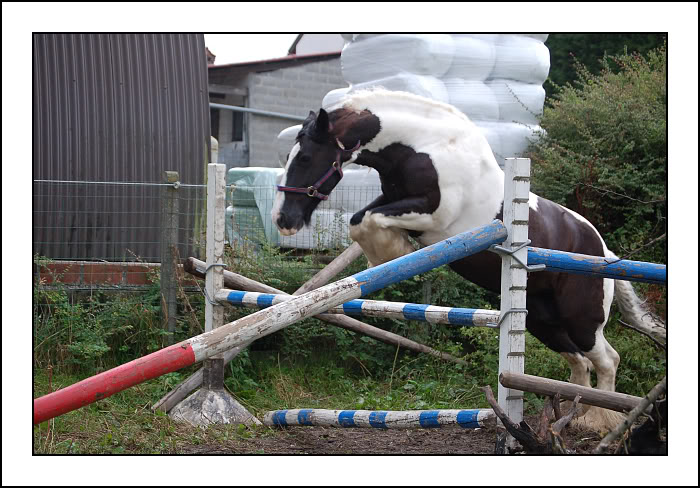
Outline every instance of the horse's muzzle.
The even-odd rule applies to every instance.
[[[284,236],[291,236],[296,234],[303,226],[303,222],[294,222],[298,219],[290,219],[288,215],[282,212],[273,215],[273,221],[277,227],[280,233]]]

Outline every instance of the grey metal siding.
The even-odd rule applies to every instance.
[[[181,183],[202,185],[205,172],[204,165],[209,153],[210,137],[206,58],[203,34],[35,34],[33,41],[33,179],[38,180],[61,180],[103,182],[139,182],[162,183],[164,170],[179,171]],[[160,187],[34,183],[34,252],[51,258],[119,260],[133,258],[128,249],[145,260],[159,259]],[[192,241],[193,217],[201,212],[194,199],[180,212],[189,214],[181,220],[181,256],[190,252],[187,243]]]

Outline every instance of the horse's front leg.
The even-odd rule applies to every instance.
[[[366,207],[354,215],[350,221],[350,235],[353,240],[359,243],[371,266],[375,266],[410,253],[415,250],[409,239],[408,230],[423,230],[421,226],[415,224],[420,219],[419,210],[425,206],[424,199],[419,197],[390,202],[382,195]]]

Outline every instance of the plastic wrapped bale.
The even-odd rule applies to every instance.
[[[489,77],[495,64],[496,52],[496,48],[493,39],[489,40],[480,39],[471,35],[453,35],[454,51],[452,62],[448,70],[441,78],[446,79],[451,78],[468,80],[483,81]]]
[[[341,53],[341,68],[344,79],[350,83],[355,84],[389,77],[401,73],[409,73],[421,75],[430,75],[439,77],[445,74],[451,65],[454,51],[454,44],[450,35],[444,34],[413,35],[407,34],[386,34],[351,42],[346,44]]]
[[[530,144],[544,133],[539,125],[526,125],[519,123],[503,123],[501,129],[501,150],[504,158],[515,157],[520,157],[524,156]]]
[[[449,98],[449,103],[457,108],[468,116],[473,121],[480,120],[495,121],[499,119],[499,105],[495,96],[488,85],[481,81],[467,80],[459,78],[443,78],[442,80],[446,87]]]
[[[333,110],[342,101],[343,97],[347,94],[351,87],[344,88],[340,88],[332,90],[325,95],[322,101],[322,108],[328,111]]]
[[[485,136],[500,167],[504,167],[506,158],[517,157],[522,157],[529,146],[530,142],[541,136],[544,132],[539,125],[526,125],[518,123],[478,121],[475,123]]]
[[[226,237],[229,245],[235,249],[244,248],[249,249],[251,248],[256,249],[267,241],[265,234],[263,219],[257,207],[228,206],[226,209]]]
[[[509,79],[492,79],[486,83],[491,90],[499,108],[499,120],[506,122],[520,122],[526,124],[537,124],[542,114],[545,97],[545,91],[542,85],[526,83]]]
[[[382,87],[392,91],[404,91],[446,103],[449,103],[449,96],[444,83],[434,76],[422,75],[417,75],[409,73],[400,73],[395,75],[366,82],[353,85],[347,93],[353,93],[361,90],[370,89],[374,87]]]
[[[293,236],[280,236],[279,243],[280,247],[289,248],[322,250],[325,249],[340,249],[349,246],[352,242],[348,234],[349,224],[352,213],[330,208],[324,204],[316,209],[313,214],[309,225],[305,226]]]
[[[366,167],[352,164],[344,167],[344,174],[343,178],[338,185],[330,195],[328,202],[328,207],[332,209],[353,214],[359,211],[381,195],[381,183],[377,171]]]
[[[529,37],[537,40],[543,43],[548,39],[548,34],[520,34],[525,37]]]
[[[501,145],[501,132],[500,127],[502,124],[498,122],[474,121],[475,124],[480,130],[485,137],[500,167],[503,169],[505,161],[503,157],[498,156],[502,154]]]
[[[234,185],[234,189],[227,195],[227,203],[232,209],[232,218],[226,222],[227,233],[230,242],[244,238],[252,242],[259,242],[261,234],[270,244],[277,245],[279,241],[279,234],[271,218],[271,212],[276,193],[276,186],[284,171],[280,168],[271,168],[250,167],[246,168],[231,168],[227,174],[227,185]],[[238,236],[233,232],[237,229]]]
[[[291,149],[295,145],[296,135],[302,126],[299,124],[287,128],[281,131],[278,135],[275,142],[279,161],[281,167],[285,168],[287,163],[287,159]]]
[[[506,34],[499,36],[496,42],[496,54],[494,67],[489,78],[498,78],[511,79],[541,85],[547,78],[550,66],[549,50],[540,40],[530,37],[519,35]]]

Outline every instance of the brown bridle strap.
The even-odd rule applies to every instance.
[[[345,149],[338,139],[335,140],[338,145],[336,152],[336,158],[331,167],[315,184],[306,188],[277,185],[278,192],[279,191],[301,193],[308,195],[306,196],[317,198],[321,200],[327,200],[329,196],[321,193],[317,190],[329,179],[331,175],[337,171],[342,179],[343,175],[341,158],[343,153],[351,153],[357,150],[360,146],[361,142],[359,140],[353,149]]]

